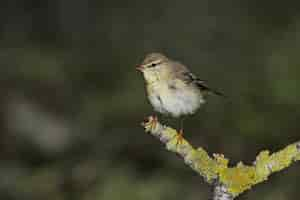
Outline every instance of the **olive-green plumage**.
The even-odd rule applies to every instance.
[[[180,63],[171,59],[160,53],[151,53],[146,56],[142,63],[138,68],[143,74],[146,84],[148,98],[155,110],[161,113],[170,115],[174,117],[179,117],[181,116],[195,113],[205,101],[204,97],[207,92],[211,92],[220,95],[222,94],[213,90],[206,86],[204,82],[191,73],[187,67]]]

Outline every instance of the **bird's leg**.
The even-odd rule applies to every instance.
[[[180,120],[180,129],[176,137],[177,141],[177,145],[182,143],[183,139],[183,132],[184,134],[183,128],[184,118],[183,116]]]
[[[151,116],[150,115],[151,123],[151,129],[154,129],[156,126],[158,121],[158,117],[155,115]]]

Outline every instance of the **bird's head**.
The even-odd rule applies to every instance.
[[[143,61],[137,68],[137,70],[141,71],[143,74],[144,78],[147,83],[152,83],[157,81],[166,79],[169,76],[170,72],[170,66],[168,65],[169,59],[164,55],[160,53],[151,53],[147,55],[146,56]]]

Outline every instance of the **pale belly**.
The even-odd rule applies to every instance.
[[[178,117],[182,115],[186,115],[195,113],[198,108],[205,102],[201,94],[198,90],[194,88],[190,90],[185,89],[187,88],[179,89],[170,88],[167,84],[163,85],[162,84],[159,86],[152,86],[147,88],[148,92],[148,97],[150,102],[156,111],[165,114],[171,115],[174,117]]]

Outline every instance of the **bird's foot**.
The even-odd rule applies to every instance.
[[[158,122],[158,120],[157,116],[149,116],[148,118],[144,119],[144,120],[141,125],[143,126],[147,129],[151,130],[155,129]],[[146,128],[147,126],[148,128]]]
[[[183,136],[183,129],[180,129],[176,136],[176,145],[182,144],[184,139]]]
[[[151,127],[153,130],[155,128],[158,122],[158,117],[156,116],[151,116],[152,120]]]

